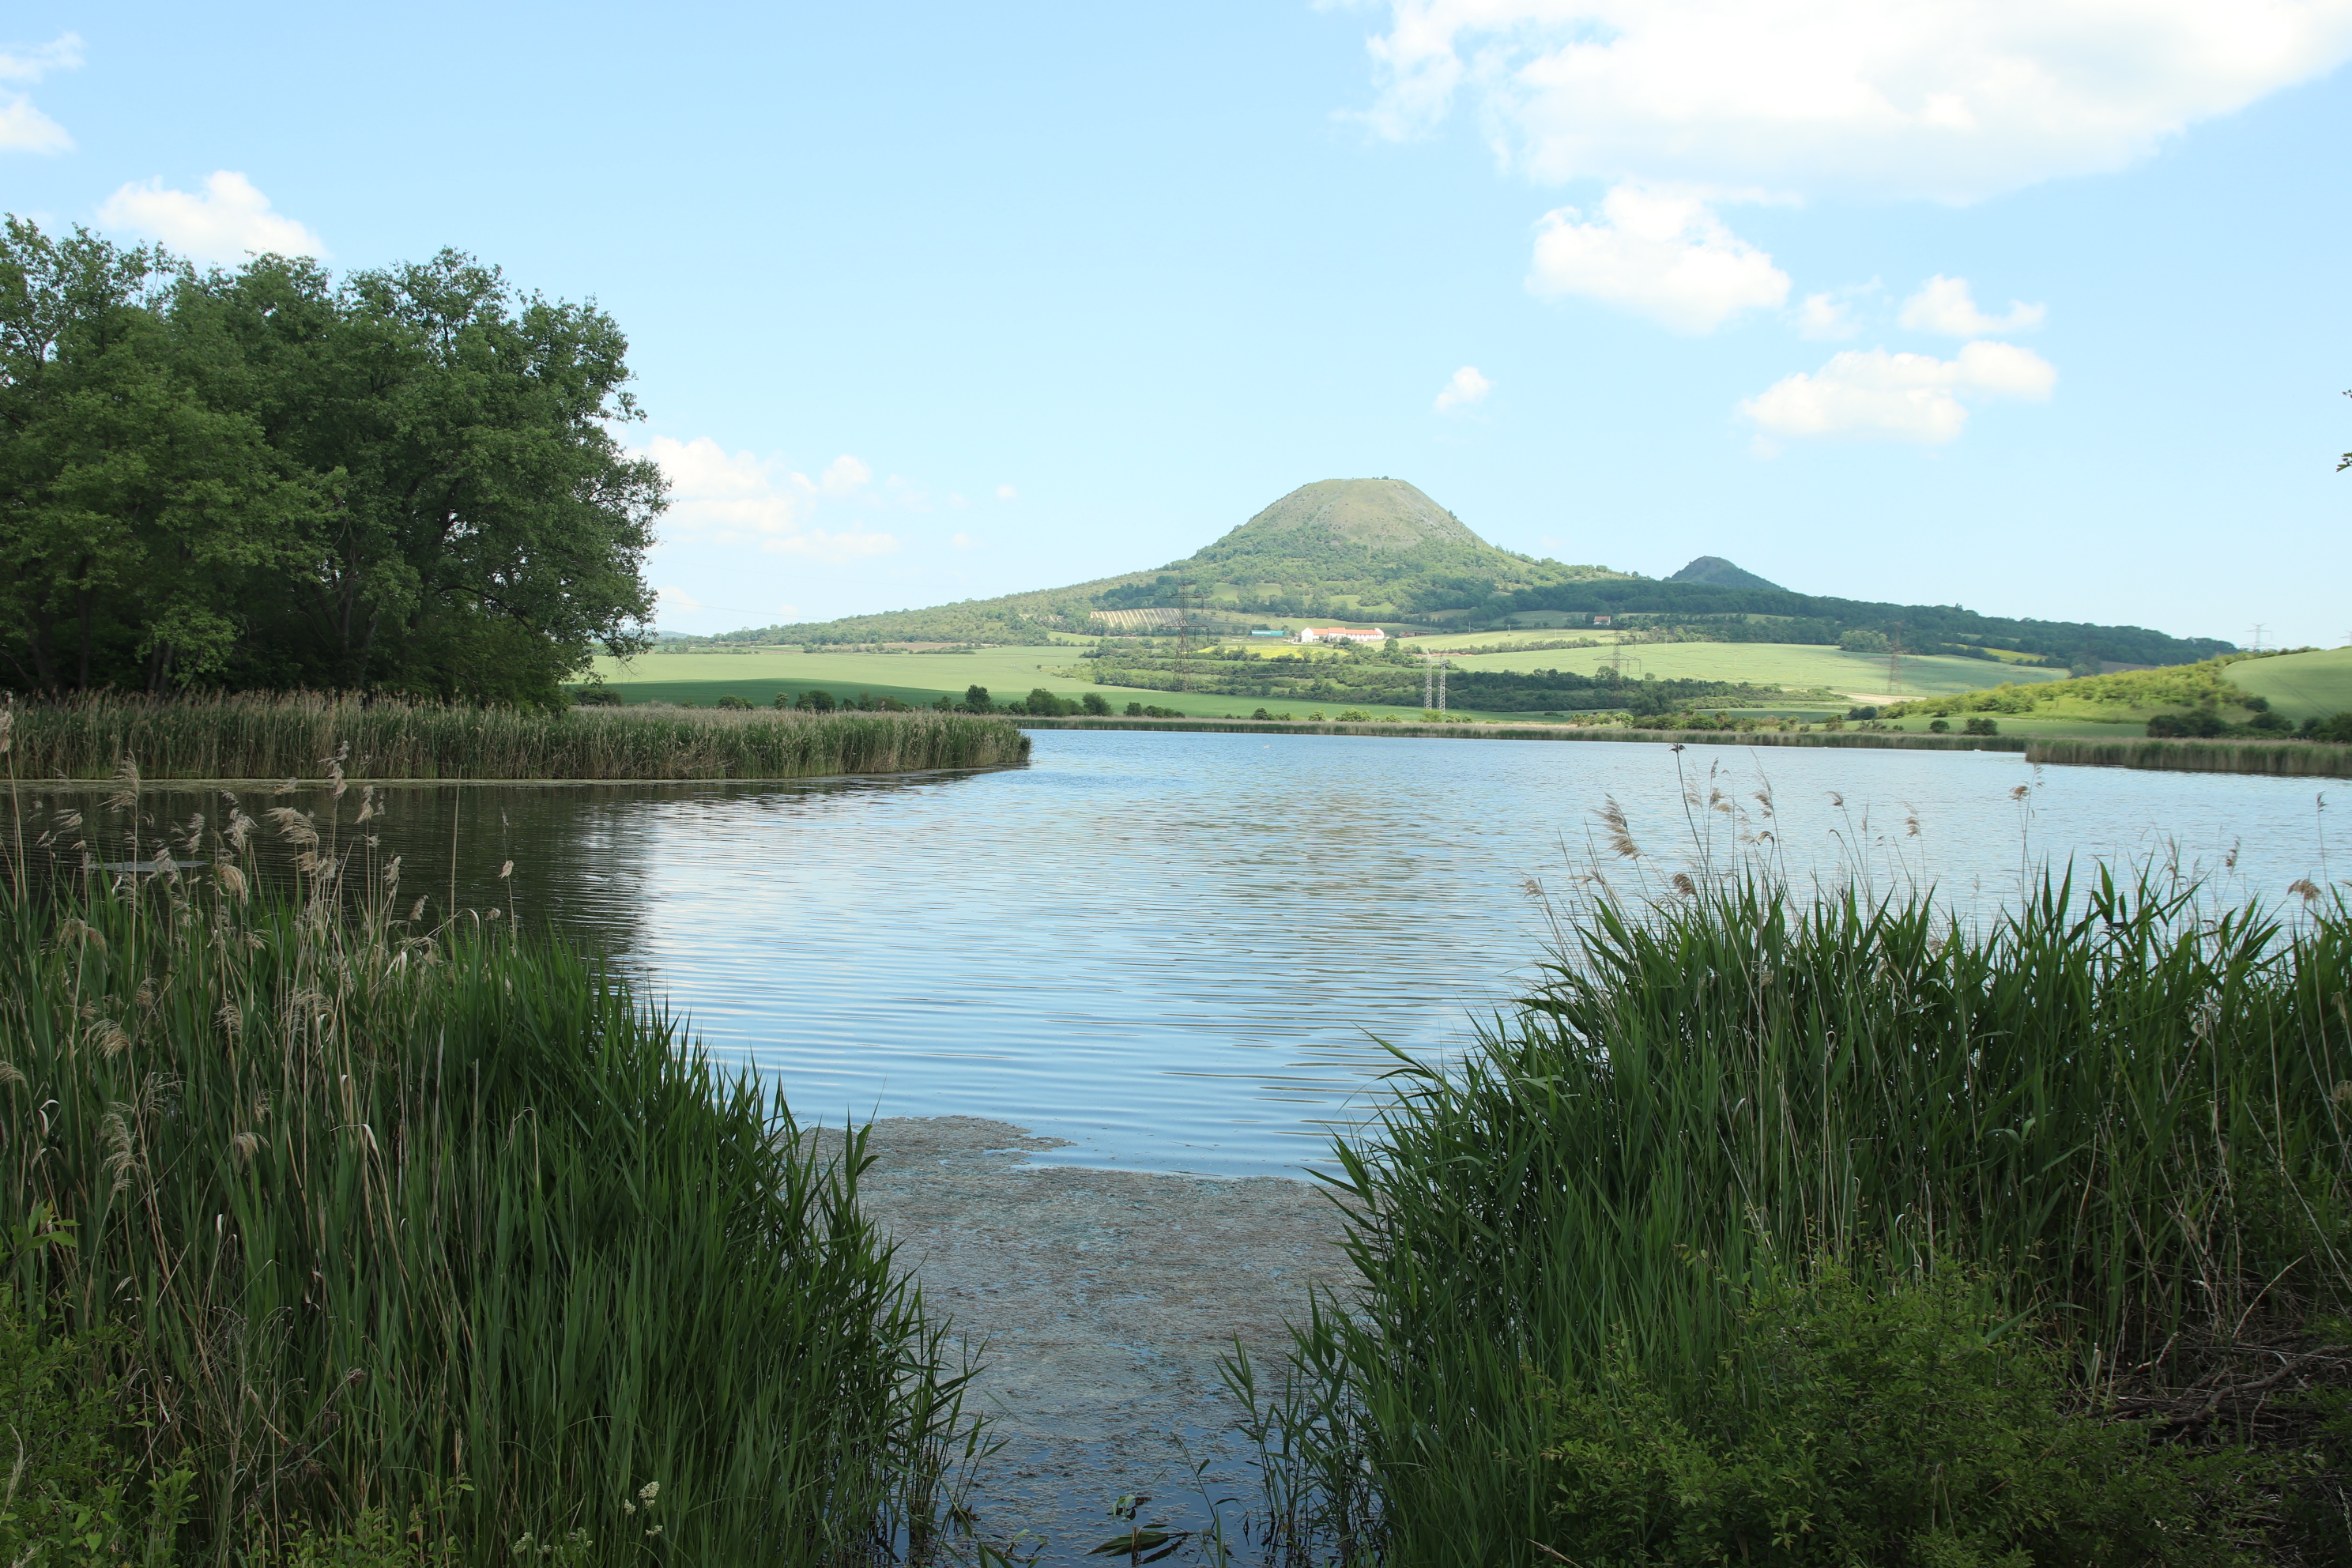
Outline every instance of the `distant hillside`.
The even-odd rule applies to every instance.
[[[1012,643],[1039,641],[1046,632],[1150,631],[1174,622],[1181,608],[1205,627],[1241,626],[1266,617],[1345,618],[1402,626],[1481,605],[1515,592],[1631,576],[1603,568],[1541,561],[1491,546],[1414,485],[1386,478],[1324,480],[1294,490],[1195,554],[1160,568],[1054,589],[822,623],[769,626],[704,640],[718,642],[830,644],[910,641]]]
[[[1700,557],[1665,582],[1595,565],[1570,565],[1495,548],[1412,484],[1386,478],[1324,480],[1295,489],[1193,555],[1160,567],[1063,587],[826,622],[773,626],[687,641],[724,644],[859,645],[887,643],[1029,644],[1055,634],[1162,635],[1182,621],[1202,631],[1238,630],[1267,619],[1345,619],[1381,625],[1394,631],[1481,630],[1519,623],[1579,627],[1605,614],[1618,627],[1715,640],[1818,644],[1897,638],[1909,652],[1994,658],[2002,653],[2046,661],[2173,665],[2235,650],[2223,640],[2175,637],[2146,628],[1990,617],[1957,607],[1856,602],[1791,593],[1717,557]]]
[[[1669,582],[1699,584],[1717,586],[1782,591],[1780,585],[1744,570],[1726,559],[1709,555],[1696,558],[1664,580]]]

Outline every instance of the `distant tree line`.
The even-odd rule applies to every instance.
[[[1307,659],[1265,659],[1245,648],[1202,650],[1180,669],[1176,659],[1165,651],[1138,657],[1106,643],[1096,651],[1094,679],[1105,685],[1297,701],[1420,707],[1423,698],[1423,668],[1394,647],[1381,653],[1345,653]],[[1591,675],[1552,669],[1521,672],[1454,669],[1446,673],[1450,706],[1489,712],[1553,712],[1624,710],[1642,716],[1677,711],[1702,703],[1717,707],[1754,706],[1780,696],[1747,683],[1628,677],[1605,667]]]
[[[0,234],[0,684],[32,692],[308,687],[558,704],[559,684],[601,649],[627,654],[643,647],[654,602],[640,568],[666,496],[657,468],[622,448],[612,426],[635,416],[621,330],[599,309],[517,293],[496,269],[446,250],[428,262],[332,277],[311,260],[268,256],[230,271],[200,271],[156,248],[124,249],[82,229],[59,238],[12,216]]]

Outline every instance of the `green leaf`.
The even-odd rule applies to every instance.
[[[1171,1539],[1167,1533],[1147,1530],[1137,1530],[1129,1535],[1114,1538],[1091,1550],[1087,1555],[1133,1554],[1167,1542]]]

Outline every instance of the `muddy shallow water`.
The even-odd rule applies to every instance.
[[[887,1119],[874,1123],[860,1201],[892,1235],[932,1310],[946,1314],[982,1363],[971,1400],[1003,1447],[979,1468],[968,1498],[983,1540],[1065,1563],[1122,1531],[1107,1510],[1120,1494],[1146,1493],[1145,1521],[1198,1529],[1208,1516],[1203,1495],[1236,1500],[1223,1514],[1233,1527],[1257,1496],[1249,1447],[1234,1428],[1240,1411],[1223,1385],[1217,1362],[1238,1343],[1263,1364],[1274,1362],[1288,1343],[1285,1320],[1303,1315],[1310,1286],[1339,1289],[1349,1276],[1338,1242],[1338,1210],[1317,1185],[1281,1177],[1223,1179],[1034,1164],[1028,1156],[1059,1146],[1004,1122],[965,1117]]]

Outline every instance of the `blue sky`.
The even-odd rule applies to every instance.
[[[349,7],[13,5],[0,62],[0,179],[7,209],[231,263],[247,248],[313,249],[341,269],[466,248],[550,295],[595,298],[625,325],[648,419],[626,436],[671,470],[678,497],[649,568],[671,630],[716,630],[1054,585],[1179,558],[1298,484],[1336,475],[1409,478],[1500,545],[1659,574],[1708,552],[1811,592],[2153,626],[2175,633],[2335,646],[2352,638],[2352,474],[2332,471],[2352,442],[2351,0],[2044,0],[1899,5],[1816,0],[1400,0],[1393,5],[1200,4],[971,6]]]

